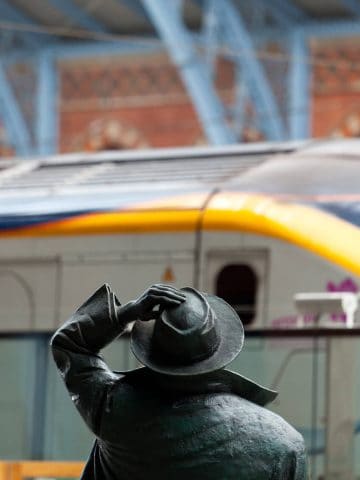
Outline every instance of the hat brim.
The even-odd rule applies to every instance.
[[[189,365],[175,365],[166,363],[166,360],[159,358],[153,348],[152,339],[155,324],[155,320],[145,321],[137,321],[132,329],[131,340],[131,348],[136,358],[144,365],[156,372],[168,375],[180,376],[199,375],[207,373],[223,368],[236,358],[243,346],[244,340],[244,329],[241,320],[233,308],[220,298],[216,296],[208,294],[203,294],[206,299],[216,314],[216,323],[220,339],[219,345],[215,352],[207,358]]]
[[[271,402],[277,397],[278,393],[255,382],[235,372],[223,369],[212,372],[204,376],[203,381],[194,381],[194,376],[182,377],[181,383],[174,383],[177,377],[161,375],[161,382],[156,373],[152,371],[147,367],[142,367],[129,371],[114,372],[125,376],[125,381],[141,385],[148,385],[153,388],[162,388],[169,389],[173,392],[186,392],[190,395],[196,395],[206,393],[232,393],[258,405],[264,406]],[[153,374],[149,375],[150,371]]]

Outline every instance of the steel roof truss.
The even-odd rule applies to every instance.
[[[38,154],[53,154],[57,149],[57,116],[58,112],[56,103],[57,95],[57,72],[53,56],[45,51],[40,54],[38,58],[37,112],[37,120],[36,131]]]
[[[91,31],[100,32],[106,32],[106,29],[95,19],[87,12],[83,9],[78,6],[71,0],[47,0],[51,5],[71,19],[72,19],[73,23],[83,28]]]
[[[18,103],[11,87],[7,79],[5,70],[1,62],[0,65],[0,112],[1,110],[3,120],[6,126],[11,139],[11,143],[15,148],[17,155],[29,155],[31,148],[31,139],[29,131]]]
[[[289,114],[290,138],[294,140],[308,138],[310,135],[309,129],[310,123],[309,119],[310,97],[310,68],[308,46],[307,38],[300,29],[295,28],[289,35],[291,54],[290,56],[288,92],[289,104]]]
[[[142,0],[144,7],[164,42],[172,59],[179,69],[181,76],[190,95],[209,141],[213,144],[235,143],[236,139],[226,120],[224,108],[212,83],[210,70],[198,53],[192,39],[191,35],[186,29],[180,16],[178,5],[164,0]]]
[[[294,24],[292,16],[289,16],[288,12],[284,11],[284,9],[280,9],[275,7],[273,3],[266,0],[256,0],[253,5],[253,9],[267,12],[275,22],[284,27],[289,28]]]
[[[258,119],[263,131],[266,135],[268,140],[280,140],[286,138],[286,133],[276,100],[264,70],[256,55],[256,51],[251,37],[244,24],[239,11],[234,6],[231,0],[223,0],[220,4],[216,3],[219,9],[219,14],[225,25],[224,29],[225,39],[230,48],[235,54],[235,58],[241,67],[248,90],[257,113]]]
[[[2,22],[14,22],[31,27],[31,26],[38,25],[24,13],[19,9],[6,0],[0,0],[0,17]],[[23,39],[26,46],[31,47],[39,47],[41,43],[41,39],[39,35],[22,31],[21,30],[20,35]]]
[[[137,0],[118,0],[118,2],[122,4],[129,10],[137,16],[142,19],[150,20],[148,15],[146,11],[141,3],[141,1]]]
[[[356,0],[340,0],[340,3],[349,11],[357,17],[360,17],[360,3]]]

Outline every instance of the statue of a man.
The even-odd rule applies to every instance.
[[[235,311],[219,297],[198,292],[191,288],[176,289],[165,285],[153,285],[137,299],[122,306],[108,285],[104,285],[93,294],[55,334],[52,339],[53,354],[58,368],[75,405],[96,439],[82,476],[82,480],[140,480],[147,479],[170,480],[281,480],[306,478],[306,462],[302,437],[281,417],[262,407],[276,397],[276,393],[224,368],[241,350],[244,338],[243,326]],[[121,373],[111,371],[98,352],[122,333],[129,323],[135,321],[131,339],[132,350],[144,367],[129,372]]]

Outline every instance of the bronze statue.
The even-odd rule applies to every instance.
[[[96,439],[82,476],[82,480],[140,480],[147,479],[170,480],[281,480],[306,478],[306,462],[302,436],[280,417],[262,406],[275,398],[276,393],[224,368],[242,349],[244,334],[242,323],[233,309],[219,297],[198,292],[191,288],[176,289],[166,285],[153,285],[137,299],[122,306],[108,285],[104,285],[93,294],[55,334],[52,339],[53,354],[59,370],[74,403]],[[144,367],[128,372],[112,372],[99,354],[100,350],[124,332],[128,324],[135,321],[131,339],[132,350]]]

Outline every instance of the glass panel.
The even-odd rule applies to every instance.
[[[256,331],[248,331],[244,349],[229,368],[259,383],[279,391],[279,396],[268,408],[281,415],[303,434],[308,449],[311,478],[319,480],[325,473],[325,450],[340,448],[344,443],[348,469],[352,470],[354,478],[360,475],[360,377],[357,373],[360,368],[360,329],[355,329],[347,336],[338,334],[340,328],[321,335],[288,332],[284,338],[279,331]],[[47,376],[41,376],[43,357],[39,356],[39,344],[49,341],[51,335],[14,335],[0,337],[0,377],[2,385],[0,403],[0,423],[4,434],[0,440],[0,459],[31,459],[39,448],[36,442],[41,436],[41,425],[44,425],[43,444],[40,449],[47,460],[87,460],[93,439],[75,409],[49,354],[47,358]],[[137,364],[129,349],[129,339],[125,337],[115,342],[105,350],[105,356],[110,366],[116,370],[125,370],[135,368]],[[46,409],[39,410],[34,403],[40,392],[46,395]],[[326,436],[327,429],[335,432],[331,439]],[[344,426],[339,421],[339,417],[344,417]],[[337,404],[341,410],[336,414]]]
[[[13,338],[5,338],[0,340],[0,379],[1,383],[0,406],[0,424],[1,428],[0,451],[0,459],[12,459],[29,458],[31,455],[32,443],[34,398],[35,372],[35,365],[36,357],[35,344],[31,339]]]

